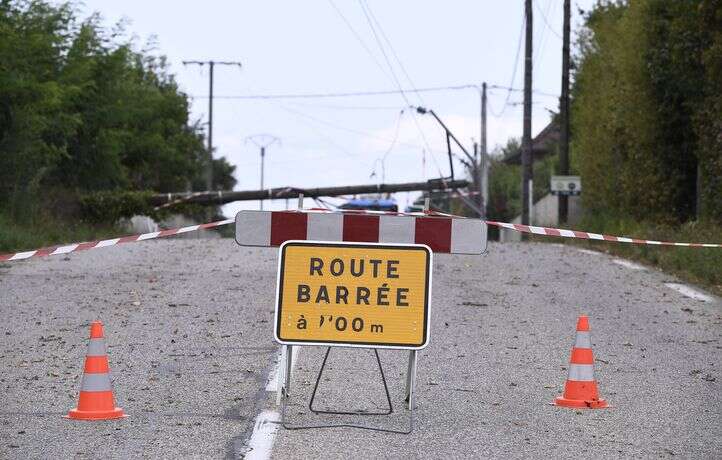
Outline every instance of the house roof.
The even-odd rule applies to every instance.
[[[558,124],[552,121],[540,132],[532,139],[532,162],[536,161],[556,152],[552,146],[558,142],[560,138],[560,130]],[[504,157],[503,162],[507,164],[521,164],[521,147],[519,149]]]

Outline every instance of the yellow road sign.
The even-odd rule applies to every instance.
[[[298,241],[287,241],[280,249],[275,320],[275,338],[281,344],[304,344],[421,349],[429,342],[429,312],[431,296],[431,274],[432,252],[426,245],[390,245],[370,243],[357,243]]]

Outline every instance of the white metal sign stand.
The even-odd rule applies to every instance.
[[[279,389],[282,400],[281,423],[284,428],[291,430],[318,428],[333,428],[344,427],[365,429],[375,431],[402,434],[408,434],[412,432],[414,427],[414,402],[413,397],[416,384],[417,350],[410,350],[407,370],[405,396],[406,405],[409,412],[409,424],[407,430],[399,430],[383,428],[361,424],[351,424],[347,423],[333,424],[301,425],[290,425],[286,419],[286,411],[291,392],[292,352],[293,345],[284,345],[285,353],[285,368],[283,384]],[[389,415],[393,413],[393,407],[387,383],[378,352],[377,348],[372,348],[377,362],[386,397],[388,409],[378,412],[372,412],[325,410],[315,409],[314,405],[316,393],[332,347],[328,347],[318,373],[311,398],[309,402],[309,410],[316,414],[367,416],[376,416]]]

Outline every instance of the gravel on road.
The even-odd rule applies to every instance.
[[[507,457],[517,458],[652,457],[718,458],[722,449],[722,303],[690,299],[664,285],[677,279],[651,269],[631,270],[604,254],[591,254],[558,244],[492,243],[486,256],[434,255],[431,343],[420,355],[414,432],[408,436],[345,428],[290,431],[279,428],[272,451],[274,458],[430,458]],[[275,396],[265,390],[268,377],[275,367],[279,348],[272,338],[277,252],[272,249],[240,248],[231,240],[171,240],[155,241],[0,265],[0,364],[0,458],[158,458],[235,458],[245,455],[258,413],[274,409]],[[333,349],[316,401],[320,407],[383,410],[385,398],[372,352],[366,349]],[[118,421],[84,422],[61,418],[76,405],[90,321],[104,321],[115,398],[130,417]],[[589,314],[599,390],[612,407],[602,410],[572,410],[549,405],[562,392],[578,314]],[[358,417],[310,415],[307,401],[325,349],[302,346],[296,363],[288,417],[291,423],[355,422]],[[401,402],[407,351],[380,351],[395,410],[390,416],[365,416],[362,423],[399,429],[408,427],[408,413]]]

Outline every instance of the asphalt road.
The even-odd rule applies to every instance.
[[[257,416],[275,410],[274,394],[265,390],[270,373],[274,372],[279,348],[272,339],[276,250],[240,248],[230,240],[160,240],[0,265],[0,364],[0,457],[5,458],[224,458],[269,454],[276,458],[438,458],[500,457],[511,458],[648,457],[720,458],[722,446],[722,303],[715,297],[710,303],[690,299],[664,285],[678,280],[653,270],[638,270],[615,263],[611,257],[553,244],[490,244],[488,255],[482,257],[435,255],[431,343],[420,355],[414,432],[406,435],[345,428],[299,430],[271,429],[259,448]],[[369,350],[333,349],[316,401],[320,408],[382,410],[386,402],[373,355]],[[119,421],[83,422],[61,418],[76,405],[90,320],[104,321],[116,400],[131,417]],[[589,314],[600,391],[613,407],[602,410],[567,410],[548,404],[562,392],[577,314]],[[296,359],[288,418],[289,424],[357,422],[359,417],[310,415],[307,402],[325,349],[304,346]],[[408,414],[401,402],[406,351],[380,352],[394,407],[393,415],[360,417],[365,424],[401,430],[408,428]]]

